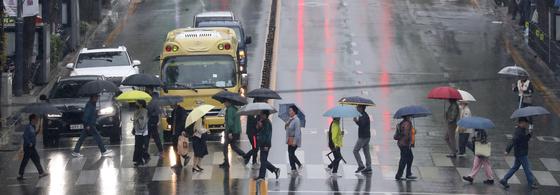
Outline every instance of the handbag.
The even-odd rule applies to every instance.
[[[179,136],[177,146],[178,146],[177,153],[182,156],[184,156],[188,154],[188,138],[184,136],[180,135],[182,136]]]
[[[486,157],[490,157],[491,153],[491,144],[490,142],[484,143],[482,143],[478,141],[476,141],[475,144],[475,155],[478,156]]]

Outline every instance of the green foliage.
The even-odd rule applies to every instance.
[[[56,65],[59,63],[63,56],[63,50],[64,44],[60,35],[61,34],[56,33],[51,35],[51,54],[50,59],[51,65]]]

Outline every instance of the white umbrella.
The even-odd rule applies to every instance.
[[[476,100],[473,95],[466,91],[462,90],[458,90],[462,98],[463,99],[458,101],[471,102],[475,102]]]
[[[270,114],[275,113],[277,112],[275,108],[270,105],[266,103],[258,102],[260,103],[250,103],[240,108],[237,114],[242,115],[256,115],[265,110],[269,111]]]
[[[516,65],[512,66],[507,66],[501,69],[498,73],[498,74],[512,76],[528,76],[528,72],[524,69],[523,68]]]

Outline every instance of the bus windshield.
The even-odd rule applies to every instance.
[[[233,57],[226,55],[217,55],[213,56],[174,56],[166,58],[163,63],[163,81],[168,88],[182,89],[213,88],[225,88],[234,87],[236,84],[236,66]]]

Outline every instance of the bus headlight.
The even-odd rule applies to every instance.
[[[238,53],[239,57],[241,58],[245,58],[245,51],[244,50],[240,50]]]

